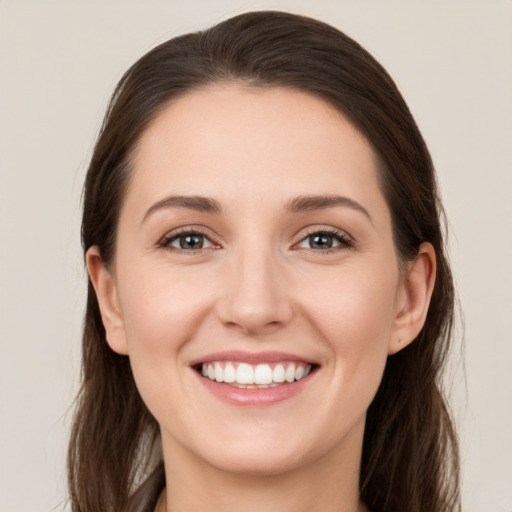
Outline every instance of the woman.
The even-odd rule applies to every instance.
[[[407,107],[386,71],[359,45],[334,28],[310,19],[276,11],[239,15],[208,30],[172,39],[149,52],[128,70],[115,91],[86,177],[82,237],[90,280],[83,341],[83,380],[69,451],[69,483],[73,511],[156,510],[300,510],[444,512],[459,510],[457,442],[440,386],[441,371],[450,344],[454,294],[440,223],[442,212],[430,155]]]

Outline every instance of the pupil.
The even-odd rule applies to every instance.
[[[332,247],[332,237],[327,235],[314,235],[310,237],[310,243],[312,248],[319,248],[323,249]]]
[[[203,247],[203,241],[201,235],[185,235],[180,238],[180,249],[199,249]]]

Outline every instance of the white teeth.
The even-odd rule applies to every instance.
[[[237,387],[250,389],[274,387],[281,385],[286,382],[291,383],[302,379],[310,373],[312,366],[308,365],[291,363],[279,363],[272,369],[271,365],[267,364],[250,365],[246,363],[216,362],[204,363],[201,368],[201,374],[205,377],[211,380],[219,383],[223,382]]]
[[[254,384],[254,372],[252,367],[248,364],[244,363],[240,363],[237,368],[236,373],[236,382],[242,384]]]
[[[265,364],[260,364],[256,366],[254,373],[254,383],[263,385],[272,383],[273,378],[273,374],[272,370],[269,365]]]
[[[234,367],[231,363],[228,363],[224,369],[224,382],[228,383],[232,383],[235,382],[236,378],[236,371]]]
[[[214,365],[215,380],[218,382],[223,382],[224,379],[223,374],[223,370],[221,366],[218,362],[215,362]]]
[[[274,369],[273,371],[273,375],[272,380],[276,383],[281,383],[285,381],[285,372],[284,368],[282,364],[277,364]]]

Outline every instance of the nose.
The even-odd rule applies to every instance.
[[[248,335],[259,335],[268,334],[287,324],[293,316],[293,303],[282,262],[278,262],[276,256],[269,251],[256,251],[249,248],[236,254],[226,267],[225,285],[222,291],[222,297],[218,304],[218,315],[221,321],[225,326],[236,329]]]

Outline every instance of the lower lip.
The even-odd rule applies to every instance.
[[[301,380],[271,388],[258,388],[254,389],[244,388],[239,388],[223,383],[219,383],[206,378],[195,372],[201,382],[213,395],[222,400],[229,403],[239,405],[269,405],[281,402],[291,398],[299,394],[309,383],[315,372],[309,374]]]

